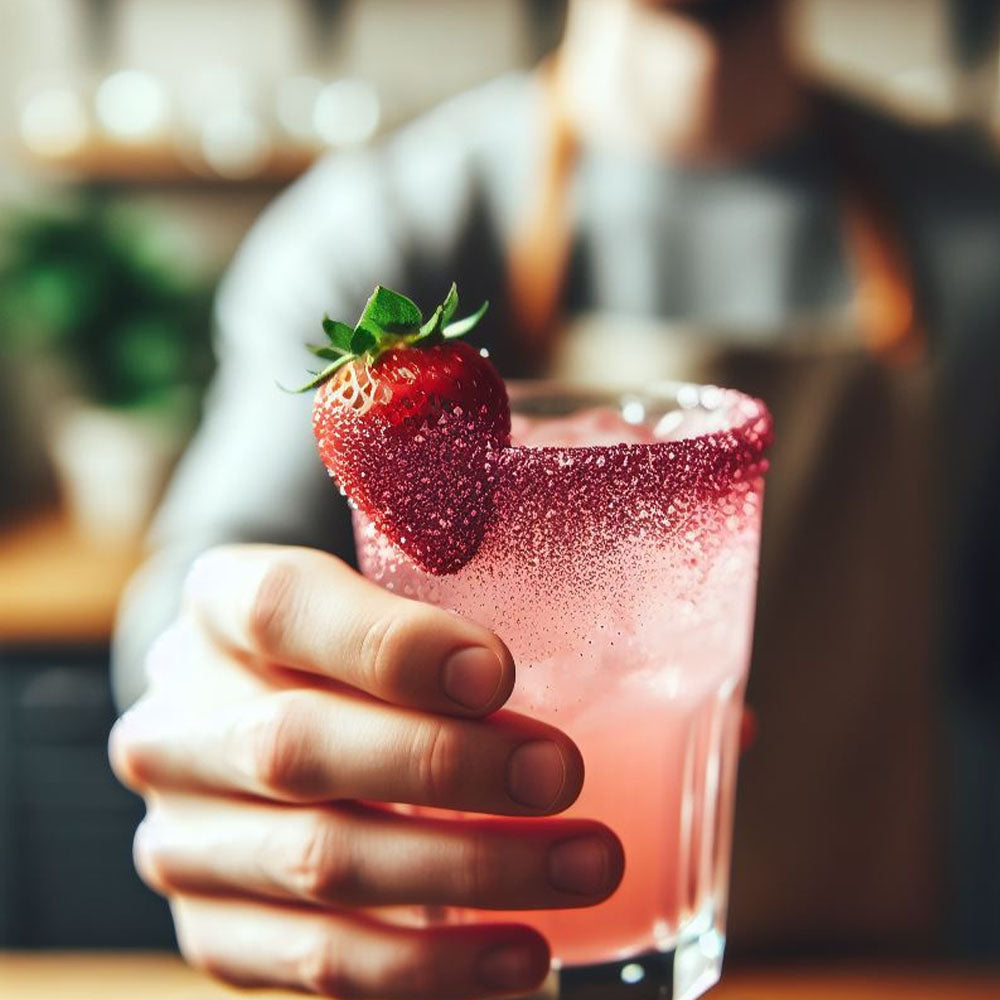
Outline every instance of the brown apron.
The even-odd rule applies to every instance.
[[[730,385],[764,398],[775,416],[776,434],[767,486],[756,639],[748,698],[759,716],[759,739],[740,766],[729,928],[731,954],[849,951],[920,952],[937,938],[942,912],[941,777],[935,663],[937,554],[934,460],[934,373],[917,315],[912,270],[893,218],[834,110],[818,97],[817,111],[837,153],[844,232],[858,278],[855,330],[790,332],[765,346],[747,346],[718,335],[698,338],[677,330],[644,331],[661,343],[662,365],[651,371],[645,349],[646,375]],[[566,195],[577,157],[576,142],[553,102],[534,192],[510,249],[511,302],[524,344],[562,373],[575,374],[573,336],[562,329],[560,309],[573,229]]]

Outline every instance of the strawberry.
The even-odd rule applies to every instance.
[[[354,507],[422,568],[436,574],[452,573],[465,565],[478,549],[492,508],[496,457],[510,442],[510,411],[504,383],[489,360],[459,338],[474,327],[487,308],[461,321],[452,322],[459,303],[455,285],[427,322],[411,299],[377,286],[355,328],[324,318],[328,343],[311,350],[332,363],[299,391],[318,388],[313,405],[313,428],[322,461]]]

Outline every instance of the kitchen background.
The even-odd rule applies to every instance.
[[[130,869],[130,841],[142,807],[109,776],[103,743],[114,713],[107,681],[108,640],[116,601],[141,552],[141,531],[173,460],[197,420],[200,393],[212,369],[208,318],[212,287],[243,233],[273,195],[325,151],[366,143],[450,94],[539,57],[559,31],[560,3],[532,0],[0,0],[0,524],[0,947],[122,947],[171,943],[167,908],[143,888]],[[1000,142],[1000,99],[996,4],[939,0],[800,0],[794,28],[801,59],[812,75],[918,121],[967,122]],[[419,52],[420,73],[402,56]]]

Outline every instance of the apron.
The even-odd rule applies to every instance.
[[[728,945],[729,955],[810,952],[920,953],[939,940],[943,911],[943,825],[937,646],[937,499],[935,485],[935,371],[917,314],[914,275],[893,216],[832,103],[817,95],[815,112],[834,146],[845,240],[858,280],[854,327],[792,332],[764,345],[657,324],[633,324],[632,337],[642,339],[643,379],[668,378],[731,386],[765,399],[775,417],[775,439],[767,481],[756,632],[748,695],[759,721],[758,741],[742,761],[736,812]],[[560,115],[555,87],[550,87],[549,124],[523,224],[516,229],[509,250],[510,301],[523,345],[547,358],[553,374],[594,380],[586,345],[608,318],[592,317],[567,330],[559,313],[574,230],[567,196],[577,157],[576,138]]]

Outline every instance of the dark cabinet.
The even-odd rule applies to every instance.
[[[143,886],[131,866],[131,840],[144,811],[141,801],[116,783],[106,760],[106,740],[114,715],[108,679],[107,649],[0,650],[0,948],[151,948],[172,946],[173,938],[167,905]]]

